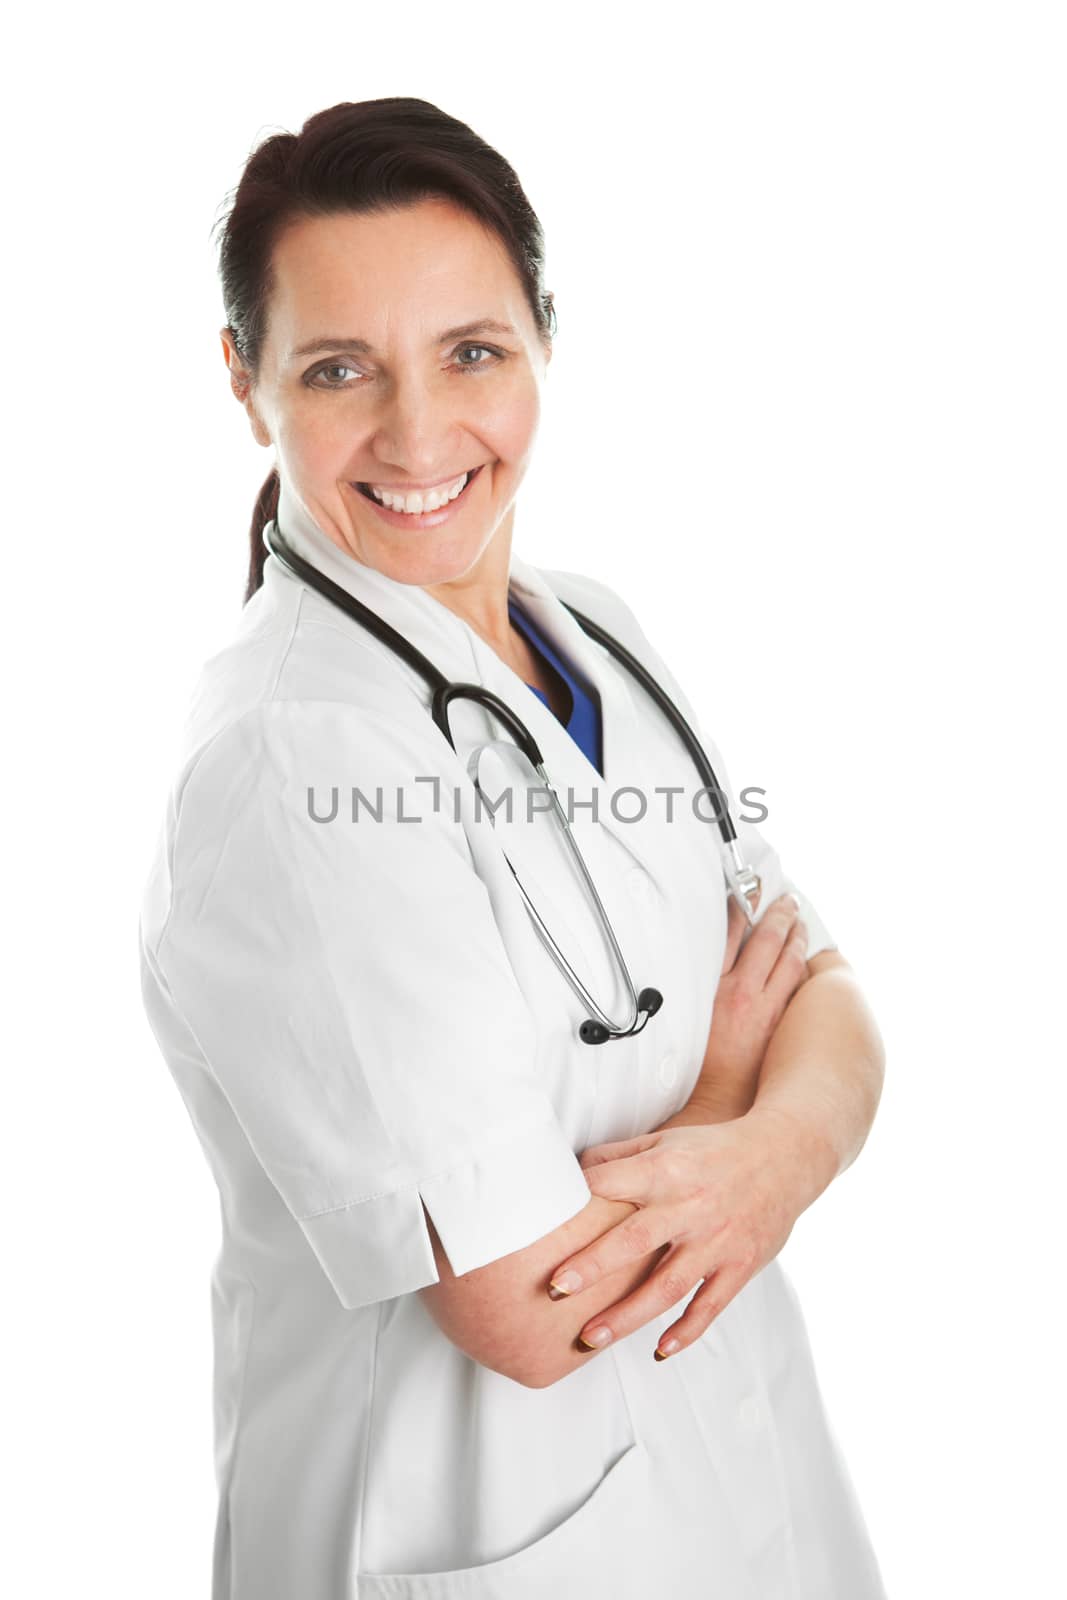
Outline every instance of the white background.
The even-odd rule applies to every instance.
[[[7,471],[5,479],[9,931],[7,1037],[7,1436],[19,1487],[7,1497],[6,1589],[24,1598],[101,1589],[115,1600],[207,1595],[215,1500],[211,1461],[209,1275],[218,1242],[218,1200],[198,1143],[139,1008],[135,924],[186,703],[201,661],[230,637],[241,609],[250,507],[270,464],[229,392],[217,332],[223,321],[210,228],[254,143],[339,100],[416,94],[468,122],[512,161],[545,227],[559,326],[537,459],[520,495],[515,547],[528,561],[596,574],[626,597],[692,697],[737,782],[766,788],[770,835],[862,977],[888,1041],[887,1086],[860,1160],[799,1221],[783,1258],[804,1304],[825,1394],[893,1597],[1050,1595],[1062,1580],[1062,984],[1067,887],[1061,865],[1065,347],[1064,60],[1058,7],[1019,3],[680,5],[637,18],[592,5],[227,6],[196,15],[101,7],[42,13],[16,44],[5,93]]]

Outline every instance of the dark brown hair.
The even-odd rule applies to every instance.
[[[255,379],[265,339],[274,247],[284,229],[296,219],[343,213],[381,212],[433,197],[449,199],[491,228],[502,241],[521,279],[540,336],[550,341],[556,327],[552,296],[543,290],[544,242],[541,226],[509,162],[464,124],[421,98],[390,97],[356,103],[342,102],[307,119],[299,134],[281,133],[268,137],[249,157],[223,222],[218,266],[228,326],[239,355]],[[261,586],[264,561],[263,528],[276,514],[280,484],[274,468],[257,495],[250,531],[250,562],[245,601]]]

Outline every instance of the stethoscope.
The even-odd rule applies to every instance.
[[[493,714],[507,729],[544,784],[578,870],[596,906],[598,917],[623,975],[633,1014],[625,1027],[615,1024],[596,1002],[559,947],[534,905],[505,851],[505,857],[540,936],[562,975],[594,1016],[582,1022],[577,1033],[584,1043],[594,1045],[640,1033],[664,1002],[660,991],[649,986],[637,992],[608,916],[574,836],[573,830],[546,771],[539,747],[520,717],[506,702],[482,685],[448,681],[436,666],[392,626],[293,550],[272,521],[263,535],[269,551],[289,570],[368,630],[416,671],[432,691],[432,718],[455,752],[449,725],[449,709],[456,700],[471,700]],[[761,879],[742,858],[726,797],[695,733],[676,705],[637,659],[606,630],[572,606],[561,602],[588,635],[603,646],[631,673],[657,703],[686,746],[706,790],[713,795],[722,843],[723,867],[728,886],[750,926],[761,895]]]

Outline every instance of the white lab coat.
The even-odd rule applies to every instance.
[[[429,691],[412,669],[272,558],[230,644],[203,667],[141,916],[143,992],[152,1027],[202,1142],[221,1195],[222,1242],[212,1278],[217,1515],[212,1600],[640,1600],[679,1594],[716,1600],[880,1600],[884,1592],[858,1504],[822,1405],[797,1297],[777,1260],[752,1279],[694,1347],[658,1364],[651,1352],[680,1305],[546,1389],[532,1389],[479,1365],[444,1337],[415,1291],[436,1280],[424,1205],[458,1274],[523,1248],[582,1210],[590,1195],[576,1152],[652,1129],[686,1102],[702,1058],[724,946],[726,907],[716,827],[691,811],[698,780],[683,746],[645,692],[571,618],[559,596],[605,625],[651,670],[696,726],[694,711],[626,605],[599,581],[511,560],[513,594],[601,696],[605,772],[601,779],[549,709],[462,620],[420,588],[396,583],[342,555],[283,489],[278,526],[296,549],[400,630],[450,678],[484,683],[527,721],[562,800],[572,790],[578,836],[636,985],[660,988],[664,1007],[637,1036],[591,1048],[576,1038],[584,1010],[541,944],[502,851],[505,845],[546,922],[600,1003],[617,1019],[628,1014],[622,986],[552,819],[475,815],[467,758],[503,733],[478,706],[453,708],[454,754],[429,717]],[[767,840],[742,823],[742,844],[763,877],[763,909],[791,884]],[[812,954],[833,944],[812,905],[800,894]],[[684,787],[671,824],[656,786]],[[716,748],[705,740],[712,764],[734,798]]]

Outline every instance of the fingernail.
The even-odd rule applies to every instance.
[[[556,1279],[551,1280],[548,1290],[549,1297],[555,1299],[562,1298],[580,1289],[583,1283],[580,1276],[575,1270],[566,1270]]]
[[[654,1357],[658,1362],[666,1359],[680,1348],[679,1341],[672,1337],[663,1341],[661,1346],[654,1353]]]
[[[801,909],[801,903],[798,896],[794,893],[790,892],[787,897],[794,905],[798,913]]]
[[[610,1328],[603,1325],[590,1331],[587,1336],[579,1335],[576,1342],[579,1347],[590,1351],[601,1348],[611,1341],[612,1335]]]

